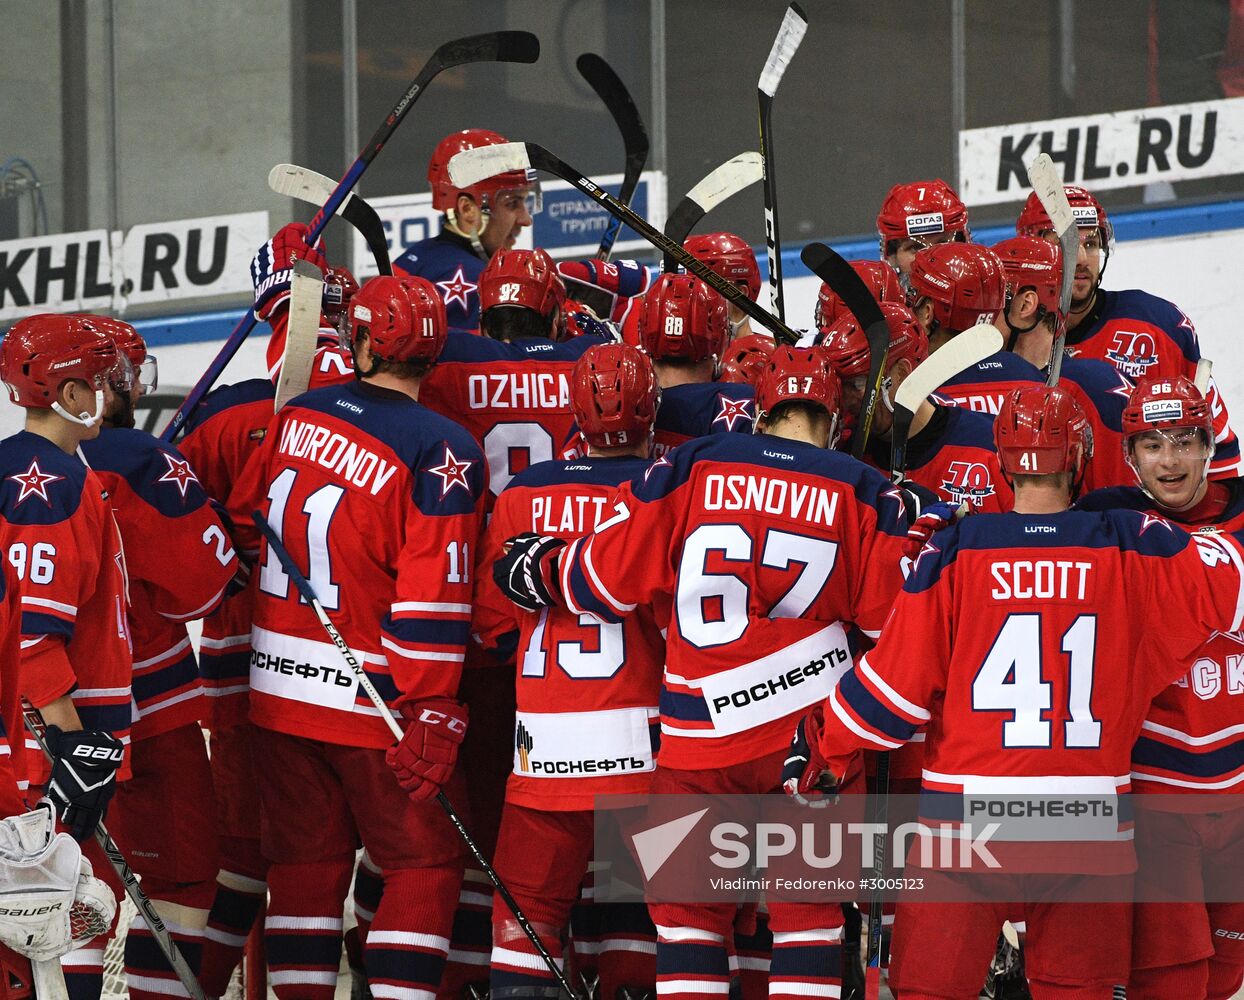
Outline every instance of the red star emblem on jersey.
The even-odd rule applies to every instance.
[[[459,302],[464,310],[469,311],[468,295],[476,290],[478,285],[467,281],[462,267],[460,266],[449,280],[435,282],[441,291],[446,307],[455,301]]]
[[[460,486],[469,494],[471,490],[466,474],[469,469],[475,464],[475,460],[461,460],[456,457],[450,447],[446,444],[444,462],[439,466],[430,467],[424,470],[441,478],[441,499],[444,499],[453,488]]]
[[[672,463],[668,459],[667,455],[662,455],[657,461],[652,464],[645,470],[644,477],[645,483],[653,472],[662,467],[671,467]]]
[[[43,473],[36,458],[32,458],[29,468],[23,473],[6,478],[22,487],[15,504],[19,505],[32,495],[38,497],[51,507],[50,498],[47,492],[47,485],[65,478],[59,475]]]
[[[745,419],[749,424],[752,420],[751,401],[746,399],[737,400],[729,398],[723,395],[719,395],[720,409],[711,424],[724,423],[727,432],[732,432],[736,421]]]
[[[1151,527],[1157,525],[1165,528],[1169,531],[1173,531],[1172,525],[1164,518],[1159,516],[1143,512],[1141,526],[1138,534],[1143,534]]]
[[[1131,393],[1133,387],[1130,381],[1115,368],[1114,375],[1119,383],[1108,391],[1109,393],[1120,397],[1126,401],[1130,400]]]
[[[164,451],[163,456],[169,466],[167,470],[156,482],[171,482],[176,485],[182,498],[186,497],[188,488],[191,483],[198,484],[198,480],[188,461],[178,459]]]
[[[911,574],[915,574],[918,570],[920,561],[927,555],[939,553],[941,551],[935,544],[931,537],[925,544],[912,563]]]

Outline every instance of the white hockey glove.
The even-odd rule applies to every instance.
[[[41,807],[20,816],[0,820],[0,942],[36,962],[58,958],[109,929],[116,911],[116,901],[110,889],[93,875],[91,864],[82,856],[80,846],[66,833],[55,833],[55,822],[50,808]]]

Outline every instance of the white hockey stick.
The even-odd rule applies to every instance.
[[[1076,222],[1059,173],[1049,155],[1041,152],[1028,168],[1029,181],[1042,206],[1051,220],[1061,248],[1061,274],[1060,303],[1061,323],[1053,344],[1047,385],[1056,386],[1060,376],[1065,346],[1068,317],[1075,277],[1075,272],[1080,246]]]
[[[338,182],[307,168],[291,163],[281,163],[273,167],[268,176],[269,187],[273,192],[322,206],[334,192]],[[373,207],[353,191],[343,201],[335,213],[353,226],[363,237],[372,253],[380,274],[392,274],[392,266],[389,257],[387,239],[382,222]]]
[[[294,262],[285,345],[274,404],[274,412],[279,410],[293,398],[308,390],[319,335],[323,285],[322,275],[316,266],[300,258]]]
[[[759,152],[749,151],[740,154],[721,164],[697,183],[681,200],[667,218],[664,228],[665,235],[680,243],[684,243],[692,231],[705,215],[729,198],[762,179],[764,166]],[[667,256],[664,269],[670,273],[677,267],[677,263]]]
[[[903,382],[894,396],[894,417],[892,437],[891,478],[896,482],[901,481],[905,471],[907,441],[912,421],[916,412],[929,396],[954,376],[1002,350],[1003,344],[1002,333],[991,324],[978,324],[954,337],[918,366]]]
[[[58,958],[42,961],[31,961],[32,975],[32,983],[36,1000],[70,1000],[62,967]]]
[[[1198,361],[1194,381],[1195,387],[1204,395],[1208,390],[1213,364],[1212,360],[1203,357]]]

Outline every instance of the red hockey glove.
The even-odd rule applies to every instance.
[[[309,227],[302,223],[290,223],[285,226],[258,250],[251,263],[251,272],[254,289],[254,310],[259,320],[266,320],[275,307],[290,290],[292,279],[292,267],[295,260],[304,259],[315,265],[323,272],[328,266],[323,250],[322,238],[313,248],[307,247],[305,240]]]
[[[957,505],[944,501],[927,506],[908,529],[906,541],[902,544],[904,555],[911,559],[917,558],[920,552],[936,532],[948,527],[968,514],[971,508],[965,501]]]
[[[424,802],[435,797],[452,773],[460,747],[465,735],[468,718],[468,707],[447,697],[404,703],[400,713],[410,722],[401,741],[386,752],[386,761],[397,777],[398,782],[413,802]]]
[[[817,703],[797,725],[788,755],[783,766],[781,780],[784,791],[802,804],[820,808],[834,804],[837,800],[838,780],[828,768],[828,762],[821,752],[819,744],[824,717],[823,703]]]

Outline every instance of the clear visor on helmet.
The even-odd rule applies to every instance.
[[[1194,427],[1177,427],[1166,429],[1155,429],[1142,432],[1132,437],[1129,442],[1134,454],[1141,457],[1158,458],[1169,451],[1179,457],[1191,457],[1199,460],[1205,458],[1209,450],[1209,443],[1203,429]]]
[[[115,393],[122,394],[128,394],[135,383],[135,372],[129,357],[123,352],[118,352],[116,361],[110,369],[103,373],[102,378]],[[97,382],[97,388],[102,386],[102,382]]]
[[[534,180],[521,187],[502,189],[490,195],[488,207],[488,211],[501,210],[517,214],[524,209],[528,215],[534,216],[542,211],[542,191],[538,180]]]
[[[150,395],[158,388],[158,368],[156,355],[147,354],[137,370],[138,383],[141,387],[141,395]]]
[[[1082,227],[1077,230],[1080,244],[1080,254],[1090,260],[1095,258],[1099,265],[1104,263],[1107,253],[1106,239],[1100,227]],[[1058,236],[1055,230],[1049,229],[1041,232],[1041,237],[1048,242],[1058,246],[1059,242]]]

